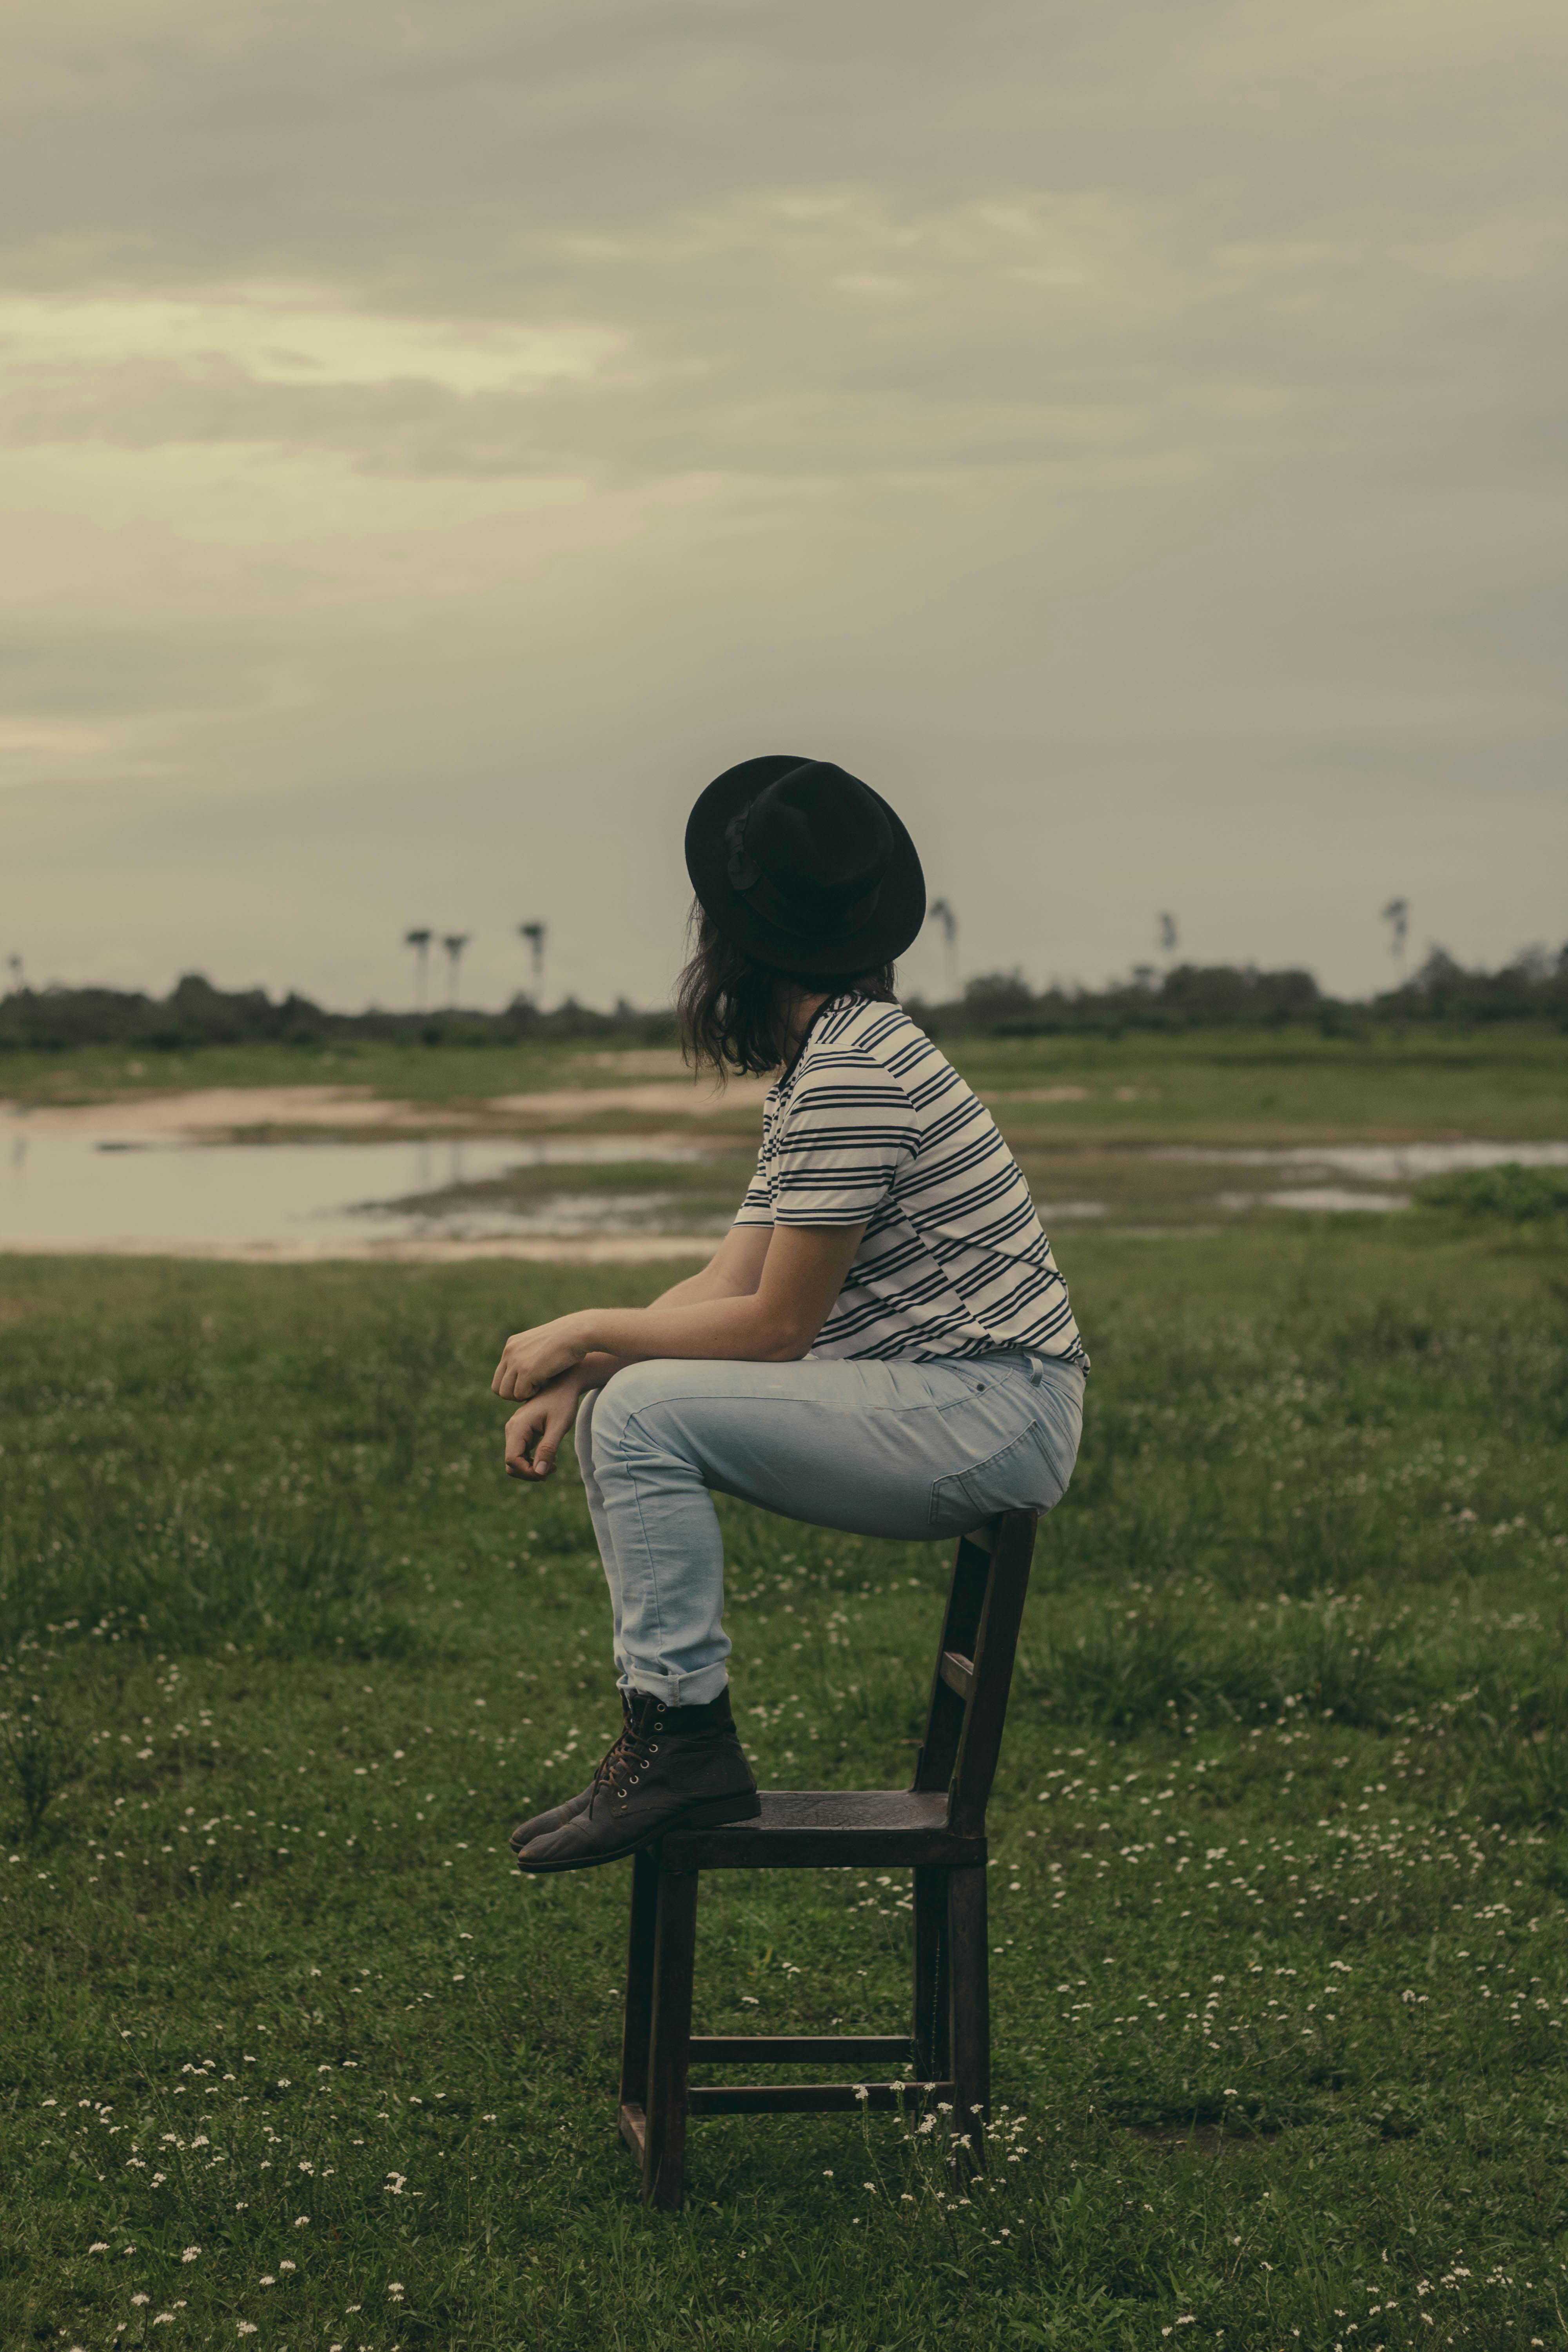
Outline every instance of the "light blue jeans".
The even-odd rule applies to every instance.
[[[583,1401],[575,1428],[576,1451],[612,1600],[615,1654],[620,1683],[679,1706],[707,1704],[725,1688],[731,1644],[723,1630],[723,1551],[711,1491],[729,1493],[786,1517],[858,1534],[905,1540],[953,1538],[1007,1508],[1050,1509],[1067,1489],[1080,1436],[1084,1373],[1060,1360],[1006,1350],[978,1358],[931,1362],[808,1359],[784,1363],[661,1360],[626,1368]]]

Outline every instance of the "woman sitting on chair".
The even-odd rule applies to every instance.
[[[1065,1492],[1079,1443],[1087,1356],[1025,1180],[983,1104],[896,1002],[892,965],[922,926],[925,887],[913,842],[889,805],[862,782],[831,764],[775,755],[742,762],[707,787],[685,835],[699,929],[679,996],[688,1053],[718,1073],[773,1071],[757,1170],[731,1230],[707,1266],[644,1309],[585,1308],[509,1339],[491,1386],[519,1406],[506,1426],[506,1469],[519,1480],[544,1479],[575,1416],[577,1454],[610,1592],[624,1728],[587,1790],[517,1829],[511,1841],[525,1872],[556,1872],[614,1861],[667,1832],[754,1818],[760,1801],[730,1712],[717,1489],[797,1520],[895,1540],[953,1538],[1009,1509],[1049,1509]]]

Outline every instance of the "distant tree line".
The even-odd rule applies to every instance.
[[[476,1011],[336,1013],[295,992],[275,1001],[262,989],[225,992],[199,974],[185,974],[165,998],[106,988],[19,988],[0,1000],[0,1050],[69,1051],[93,1045],[156,1053],[260,1042],[316,1048],[348,1040],[405,1044],[410,1046],[502,1045],[538,1040],[603,1037],[636,1043],[672,1043],[676,1033],[671,1014],[642,1013],[624,1000],[608,1013],[569,1002],[546,1013],[521,994],[500,1013]]]
[[[1178,964],[1161,974],[1147,967],[1101,991],[1056,986],[1035,992],[1018,971],[979,975],[948,1003],[910,1003],[910,1009],[934,1034],[1008,1036],[1306,1025],[1341,1035],[1391,1023],[1471,1025],[1543,1021],[1568,1029],[1568,950],[1531,950],[1496,971],[1466,969],[1438,948],[1402,986],[1363,1001],[1326,997],[1308,971]],[[165,998],[105,988],[17,987],[0,1000],[0,1051],[66,1052],[96,1045],[156,1053],[258,1041],[315,1048],[349,1039],[423,1046],[478,1046],[576,1039],[652,1045],[674,1043],[676,1026],[668,1011],[640,1011],[623,1000],[606,1013],[569,1001],[547,1012],[521,993],[502,1011],[335,1013],[294,992],[274,1002],[265,990],[223,992],[200,974],[186,974]]]
[[[1373,1023],[1435,1023],[1467,1025],[1502,1022],[1547,1022],[1568,1028],[1568,949],[1566,944],[1554,957],[1541,949],[1525,951],[1499,971],[1468,970],[1440,948],[1434,949],[1419,970],[1396,988],[1361,1001],[1326,996],[1305,969],[1265,971],[1254,966],[1176,964],[1163,973],[1142,966],[1126,981],[1098,991],[1054,986],[1036,993],[1017,971],[974,976],[954,1003],[918,1008],[941,1033],[1028,1036],[1078,1031],[1113,1034],[1131,1029],[1175,1031],[1206,1027],[1314,1025],[1329,1034],[1350,1034]]]

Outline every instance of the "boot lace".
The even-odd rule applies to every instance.
[[[639,1782],[660,1742],[654,1735],[663,1728],[663,1708],[656,1706],[648,1708],[639,1719],[629,1719],[595,1769],[588,1811],[591,1819],[600,1793],[625,1802],[632,1787]]]

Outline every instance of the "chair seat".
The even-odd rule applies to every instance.
[[[667,1870],[938,1864],[972,1866],[986,1860],[985,1838],[954,1834],[949,1828],[946,1793],[915,1790],[765,1790],[762,1791],[760,1817],[713,1829],[671,1832],[660,1842],[661,1866]]]

